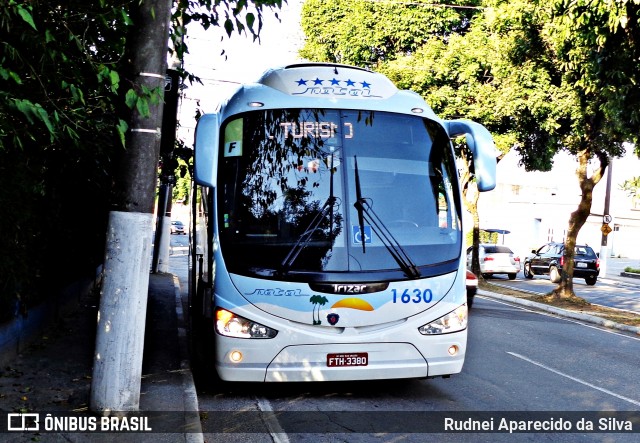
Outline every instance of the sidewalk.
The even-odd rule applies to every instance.
[[[611,257],[607,259],[606,269],[606,273],[599,276],[599,280],[605,282],[612,284],[621,284],[634,286],[638,286],[640,291],[640,278],[633,276],[624,276],[624,269],[628,266],[635,268],[640,267],[640,259],[620,258]]]
[[[96,296],[87,295],[77,310],[64,317],[51,331],[8,366],[0,368],[0,439],[4,442],[27,442],[31,441],[50,442],[172,442],[181,441],[197,443],[203,441],[198,411],[197,398],[188,360],[186,330],[183,321],[183,301],[180,296],[179,283],[172,274],[150,274],[140,401],[140,411],[149,417],[151,427],[162,432],[119,433],[57,432],[6,432],[8,425],[7,413],[24,412],[41,414],[40,430],[44,428],[43,420],[48,412],[56,416],[68,415],[101,420],[88,411],[98,302]]]

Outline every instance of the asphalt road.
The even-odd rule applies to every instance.
[[[635,434],[613,433],[611,421],[604,420],[605,428],[596,433],[576,432],[577,423],[582,417],[591,420],[598,411],[633,411],[636,418],[640,412],[640,385],[637,380],[640,363],[640,338],[530,311],[479,296],[470,317],[468,354],[463,372],[448,379],[387,381],[377,382],[296,384],[242,384],[216,383],[198,386],[198,398],[206,441],[245,442],[341,442],[422,442],[428,440],[451,442],[504,441],[617,442],[636,441],[640,423],[632,423]],[[492,422],[495,430],[503,417],[508,421],[537,417],[533,411],[549,411],[543,417],[555,416],[555,425],[563,416],[575,432],[527,433],[458,433],[424,434],[431,422],[440,422],[449,416],[461,423],[471,420]],[[177,246],[171,262],[180,260],[179,268],[187,268],[182,263],[182,246]],[[599,418],[594,418],[595,429],[599,430]],[[183,239],[174,237],[171,243],[181,243]]]
[[[470,320],[469,350],[463,373],[447,379],[281,385],[267,384],[223,384],[199,389],[200,410],[205,412],[204,428],[206,441],[272,441],[295,442],[318,441],[318,432],[325,433],[319,441],[398,441],[419,442],[435,438],[439,441],[537,441],[544,440],[574,442],[633,441],[638,435],[602,433],[493,434],[423,434],[428,425],[417,424],[415,420],[442,420],[447,416],[462,420],[479,416],[478,411],[488,411],[497,428],[501,418],[513,419],[515,411],[551,411],[551,416],[567,416],[574,421],[583,416],[590,417],[593,410],[640,411],[640,386],[637,382],[640,351],[639,338],[532,312],[487,299],[477,299]],[[252,434],[236,432],[221,434],[220,421],[225,421],[225,430],[252,430]],[[280,418],[269,411],[287,412]],[[530,412],[525,412],[524,417],[535,416]]]
[[[640,313],[640,279],[638,283],[624,284],[608,279],[599,279],[594,286],[587,286],[583,279],[574,278],[574,291],[578,296],[583,298],[591,303],[632,311]],[[536,276],[532,279],[525,279],[521,271],[515,280],[508,280],[507,276],[497,275],[489,278],[487,281],[491,283],[503,285],[515,289],[531,291],[543,294],[549,293],[558,286],[551,282],[548,276]]]

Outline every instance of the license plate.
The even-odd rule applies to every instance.
[[[368,366],[368,353],[364,352],[365,353],[335,353],[327,354],[327,367],[340,367],[363,366]]]
[[[587,263],[579,262],[577,264],[576,262],[576,267],[581,268],[586,268],[588,267]]]

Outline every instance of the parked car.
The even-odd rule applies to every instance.
[[[467,269],[466,274],[466,283],[467,301],[467,305],[470,310],[473,304],[474,298],[476,294],[478,286],[478,280],[475,274]]]
[[[506,274],[510,280],[514,280],[521,267],[520,258],[514,254],[512,250],[508,247],[503,245],[489,244],[479,244],[479,258],[480,270],[483,277],[487,278],[495,274]],[[472,247],[467,248],[467,262],[470,267],[471,261]]]
[[[531,279],[535,275],[549,275],[552,282],[557,283],[561,281],[561,273],[564,262],[564,251],[565,245],[561,243],[550,242],[536,250],[532,250],[532,255],[526,258],[524,264],[524,273],[525,277]],[[574,277],[580,278],[584,278],[587,285],[595,285],[599,273],[600,263],[599,258],[591,247],[587,245],[575,245],[574,270]]]
[[[171,234],[185,234],[185,228],[183,222],[178,220],[173,220],[175,221],[171,221],[171,231],[170,229]]]

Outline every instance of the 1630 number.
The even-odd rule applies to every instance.
[[[392,289],[393,297],[393,303],[430,303],[433,298],[432,291],[429,289],[422,290],[417,288],[412,290],[406,289],[400,294],[396,289]]]

